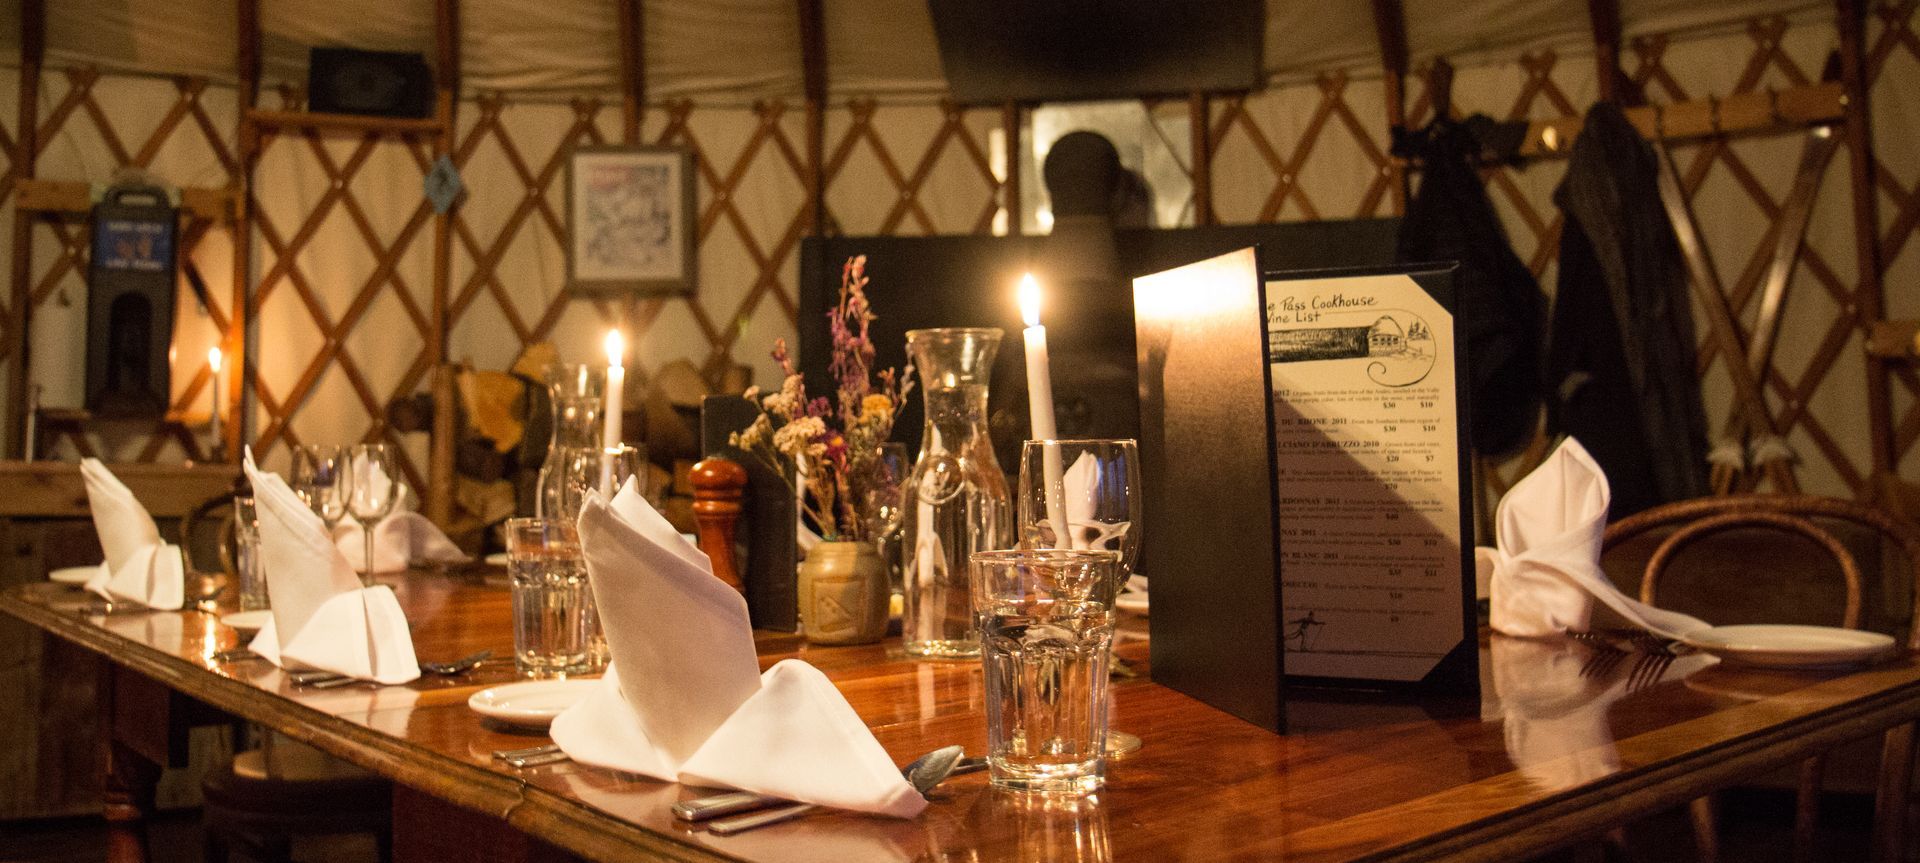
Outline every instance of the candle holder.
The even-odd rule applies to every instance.
[[[921,383],[925,412],[922,450],[905,485],[903,553],[903,639],[907,654],[938,658],[965,658],[979,655],[979,643],[971,612],[968,579],[969,556],[974,552],[1007,548],[1013,544],[1011,500],[1006,480],[993,452],[986,421],[989,377],[1002,332],[991,328],[941,328],[908,331],[907,348]]]

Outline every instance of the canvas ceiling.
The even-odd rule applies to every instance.
[[[651,98],[753,99],[801,96],[800,52],[794,0],[644,0],[646,83]],[[462,84],[470,91],[609,92],[619,85],[614,0],[465,0],[460,4]],[[63,0],[49,4],[47,58],[51,64],[93,65],[109,71],[202,75],[221,82],[234,79],[234,4],[229,0]],[[842,95],[938,97],[946,90],[928,7],[914,0],[824,0],[828,87]],[[269,82],[304,80],[307,47],[333,45],[432,54],[433,0],[262,0],[264,78]],[[1413,57],[1511,54],[1513,48],[1588,41],[1586,0],[1404,0],[1407,35]],[[1332,68],[1377,66],[1378,49],[1370,4],[1359,0],[1269,0],[1264,60],[1269,74],[1280,81]],[[1818,0],[1619,0],[1626,36],[1708,30],[1764,15],[1827,9]],[[0,3],[0,63],[18,54],[17,3]]]

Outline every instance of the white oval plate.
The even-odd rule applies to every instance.
[[[1115,598],[1114,603],[1118,609],[1145,616],[1149,616],[1149,597],[1147,593],[1136,592],[1134,593],[1122,593]]]
[[[533,728],[545,728],[563,711],[585,696],[598,681],[590,679],[527,681],[491,687],[475,693],[468,699],[469,707],[482,715],[514,725]]]
[[[489,566],[507,567],[509,563],[509,555],[505,552],[498,552],[486,555],[483,562]]]
[[[81,567],[70,567],[52,570],[48,575],[49,580],[55,583],[74,586],[83,586],[98,570],[99,566],[85,566]]]
[[[271,617],[271,611],[266,609],[255,610],[229,613],[221,616],[219,620],[224,625],[243,633],[258,632]]]
[[[1757,666],[1789,668],[1803,668],[1857,664],[1879,658],[1893,649],[1895,642],[1891,636],[1877,633],[1828,627],[1796,625],[1735,625],[1710,628],[1692,633],[1681,639],[1683,643],[1726,660]]]

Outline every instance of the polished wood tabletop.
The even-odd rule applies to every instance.
[[[446,661],[488,647],[497,658],[462,678],[424,677],[409,685],[300,690],[264,661],[217,662],[212,656],[242,639],[209,611],[87,613],[91,600],[74,590],[43,583],[0,594],[0,609],[202,702],[268,726],[438,798],[500,819],[525,833],[587,857],[793,861],[1258,859],[1300,861],[1508,859],[1561,846],[1733,781],[1920,718],[1920,662],[1906,655],[1853,672],[1772,672],[1725,667],[1705,656],[1682,657],[1661,669],[1630,656],[1599,663],[1579,641],[1488,638],[1482,653],[1481,698],[1414,702],[1290,691],[1288,735],[1275,735],[1149,681],[1143,619],[1127,623],[1118,651],[1141,676],[1116,681],[1112,724],[1145,740],[1142,750],[1110,765],[1108,789],[1078,803],[1034,801],[989,790],[983,773],[953,778],[914,821],[829,812],[727,838],[673,820],[669,804],[709,791],[567,763],[514,771],[490,759],[491,751],[543,743],[544,739],[481,719],[465,703],[480,688],[512,680],[509,598],[502,572],[459,573],[414,572],[390,579],[411,622],[419,658]],[[790,636],[766,635],[760,642],[762,667],[794,655],[829,675],[897,763],[954,742],[978,753],[986,742],[979,664],[913,661],[897,643],[837,648],[808,647]]]

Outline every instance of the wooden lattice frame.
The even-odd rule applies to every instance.
[[[256,456],[263,458],[277,442],[297,448],[302,442],[290,424],[329,367],[338,368],[371,421],[365,441],[393,443],[406,481],[416,488],[426,488],[425,473],[410,457],[397,433],[385,423],[385,405],[392,399],[412,393],[434,366],[431,310],[422,308],[399,271],[399,264],[432,222],[432,206],[423,198],[390,243],[382,239],[352,191],[352,180],[384,142],[404,146],[424,178],[434,159],[427,138],[435,132],[365,131],[353,135],[358,141],[346,159],[336,162],[322,139],[330,133],[313,128],[282,129],[261,128],[255,152],[263,152],[277,140],[304,143],[330,184],[291,234],[283,233],[260,202],[257,189],[249,188],[255,234],[274,259],[254,283],[253,308],[259,309],[281,288],[294,291],[325,342],[292,386],[277,395],[249,358],[245,381],[269,419],[252,440]],[[348,217],[360,240],[374,256],[375,266],[337,318],[332,318],[296,260],[336,207]],[[383,292],[396,300],[422,341],[412,365],[387,393],[376,392],[347,349],[346,337],[365,320],[369,307]],[[290,109],[297,104],[297,93],[282,91]]]
[[[1289,200],[1295,205],[1299,220],[1352,217],[1361,218],[1393,214],[1399,202],[1391,193],[1397,181],[1391,160],[1366,123],[1352,110],[1343,97],[1350,80],[1343,71],[1319,75],[1315,81],[1322,94],[1304,129],[1287,154],[1282,156],[1275,137],[1258,121],[1243,95],[1231,95],[1219,100],[1210,121],[1206,158],[1210,166],[1217,159],[1223,146],[1236,133],[1243,134],[1274,175],[1274,183],[1254,222],[1279,222]],[[1373,168],[1359,206],[1350,214],[1324,214],[1297,181],[1326,132],[1337,122]]]
[[[1913,27],[1920,0],[1903,0],[1876,7],[1873,13],[1883,27],[1865,55],[1867,79],[1878,83],[1894,53],[1901,52],[1920,62],[1920,38]],[[1883,266],[1892,264],[1908,246],[1909,242],[1920,230],[1920,177],[1911,186],[1903,185],[1884,162],[1876,165],[1874,180],[1877,187],[1895,207],[1881,240],[1881,259]],[[1893,446],[1891,465],[1896,467],[1920,440],[1920,372],[1911,364],[1890,365],[1891,379],[1904,389],[1912,401],[1904,416],[1896,418],[1892,432]],[[1860,321],[1862,327],[1871,326],[1871,321]]]
[[[94,95],[95,86],[104,78],[97,69],[83,67],[44,72],[63,76],[69,85],[65,95],[39,121],[35,139],[45,143],[82,117],[111,156],[120,164],[146,169],[161,150],[184,128],[197,133],[231,181],[237,165],[233,150],[201,100],[209,81],[196,75],[170,78],[176,92],[175,101],[145,138],[132,149]],[[28,307],[37,309],[55,296],[68,276],[87,272],[89,251],[84,223],[65,214],[41,213],[27,215],[33,227],[48,230],[56,240],[56,256],[29,286]],[[155,462],[168,442],[178,443],[189,459],[205,459],[196,436],[182,432],[179,416],[202,399],[212,380],[212,370],[203,356],[175,360],[176,371],[187,363],[192,375],[170,406],[167,416],[154,424],[132,460],[140,462]],[[192,252],[217,224],[205,218],[190,215],[182,229],[176,254],[185,276],[205,283]],[[218,297],[208,296],[206,310],[214,327],[223,334],[232,332],[233,317]],[[84,455],[91,450],[78,436],[67,437]],[[13,193],[15,172],[10,167],[6,194]]]

